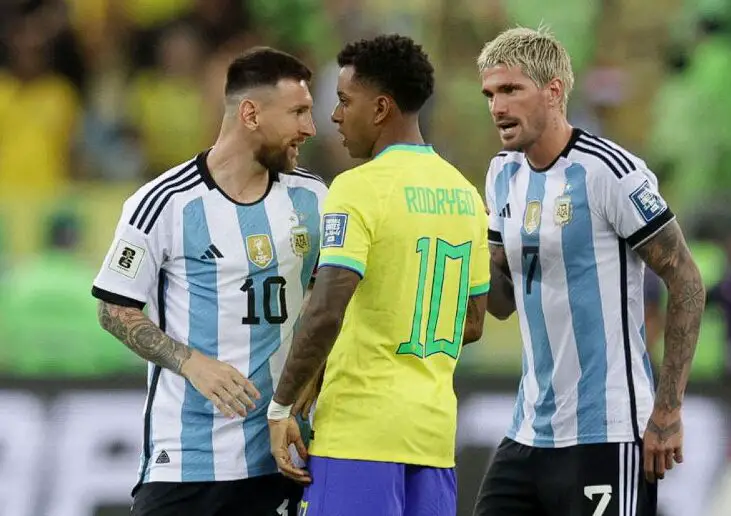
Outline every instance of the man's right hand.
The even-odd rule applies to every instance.
[[[250,411],[256,407],[252,399],[258,400],[261,396],[253,384],[236,369],[227,363],[211,358],[197,351],[192,351],[191,355],[183,364],[180,370],[181,375],[189,381],[195,389],[208,399],[226,416],[232,418],[237,414],[244,418],[247,414],[247,407]]]

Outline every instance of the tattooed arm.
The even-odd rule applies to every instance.
[[[252,384],[237,370],[230,365],[204,355],[169,337],[138,308],[120,306],[99,300],[98,309],[98,319],[102,327],[122,342],[140,357],[161,367],[169,369],[185,377],[195,388],[215,405],[225,416],[232,417],[237,414],[243,417],[247,414],[246,408],[253,409],[255,404],[250,399],[258,399],[260,395]]]
[[[191,357],[191,350],[185,345],[170,338],[138,308],[120,306],[99,300],[98,307],[98,317],[100,326],[113,335],[139,356],[144,359],[155,364],[180,374],[183,364]]]
[[[360,276],[353,271],[338,267],[322,267],[318,272],[317,280],[306,308],[301,318],[300,325],[294,336],[291,348],[285,364],[283,372],[274,396],[274,402],[287,406],[293,404],[307,383],[314,377],[326,360],[340,331],[347,306],[360,280]]]
[[[699,334],[700,325],[705,303],[705,289],[698,269],[686,244],[680,228],[676,221],[672,221],[650,240],[637,249],[637,253],[666,284],[668,292],[664,338],[664,355],[659,376],[654,409],[645,434],[646,461],[645,468],[648,479],[663,478],[665,470],[672,467],[673,456],[677,462],[682,461],[682,424],[680,411]]]
[[[487,295],[487,311],[499,320],[505,320],[516,310],[513,284],[504,247],[501,245],[490,244],[489,248],[490,252],[490,290]]]

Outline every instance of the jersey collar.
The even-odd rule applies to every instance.
[[[279,173],[270,171],[269,174],[269,184],[263,196],[257,201],[250,203],[244,203],[238,202],[230,198],[216,183],[212,177],[210,170],[207,164],[207,157],[211,150],[210,148],[197,155],[196,162],[198,170],[201,175],[204,182],[209,190],[218,190],[220,194],[233,203],[242,206],[248,206],[256,204],[265,199],[269,194],[275,182],[279,182]]]
[[[432,144],[410,144],[400,143],[398,144],[393,144],[388,146],[378,153],[373,159],[380,157],[389,152],[396,151],[402,151],[411,152],[419,154],[435,154]]]

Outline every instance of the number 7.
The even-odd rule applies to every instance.
[[[595,510],[592,516],[603,516],[610,502],[612,493],[612,485],[593,485],[593,486],[584,486],[584,494],[588,499],[593,500],[596,495],[602,495]]]

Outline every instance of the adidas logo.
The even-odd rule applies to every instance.
[[[156,464],[166,464],[170,463],[170,459],[166,451],[163,450],[158,456],[156,460]]]
[[[506,218],[511,218],[511,212],[510,205],[509,203],[505,205],[505,206],[498,214],[499,217]]]
[[[205,252],[200,258],[202,260],[210,259],[214,260],[217,258],[223,258],[223,255],[218,249],[215,245],[211,244]]]

